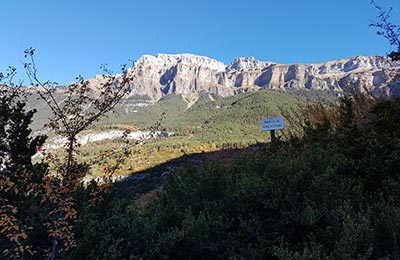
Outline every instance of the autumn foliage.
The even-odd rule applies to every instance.
[[[12,259],[40,259],[47,257],[54,260],[58,253],[66,253],[76,246],[75,233],[75,225],[79,215],[76,205],[78,200],[83,199],[77,195],[81,189],[85,189],[82,179],[88,172],[89,167],[77,161],[77,135],[112,109],[127,92],[131,80],[125,67],[122,74],[118,77],[107,74],[102,75],[102,82],[96,93],[82,77],[78,77],[76,82],[69,85],[65,91],[66,98],[61,102],[56,101],[54,83],[48,82],[41,82],[38,77],[34,58],[35,50],[31,48],[25,51],[25,57],[28,61],[23,65],[31,81],[31,90],[40,96],[46,103],[54,116],[47,125],[56,135],[66,138],[67,142],[63,151],[57,154],[44,153],[45,156],[42,163],[32,164],[32,157],[38,152],[47,137],[39,135],[33,138],[29,126],[35,111],[25,111],[25,101],[24,96],[28,92],[21,87],[13,85],[12,80],[16,72],[14,68],[9,68],[7,75],[0,74],[0,82],[6,82],[1,86],[0,93],[0,216],[1,249],[4,257]],[[101,188],[95,185],[99,190],[85,190],[92,195],[85,198],[93,204],[98,200],[94,196],[104,192],[104,184]],[[107,171],[110,176],[117,166],[108,165]]]

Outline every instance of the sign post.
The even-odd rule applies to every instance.
[[[284,117],[282,116],[277,116],[279,117],[267,118],[263,118],[261,121],[261,130],[264,131],[270,131],[271,139],[272,143],[275,139],[275,130],[279,130],[284,129]]]
[[[270,131],[271,141],[274,141],[276,137],[275,136],[275,130],[272,130]]]

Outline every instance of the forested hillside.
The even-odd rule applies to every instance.
[[[189,165],[170,174],[165,181],[162,192],[147,194],[154,199],[148,207],[137,209],[132,203],[132,198],[111,192],[99,206],[83,215],[77,249],[70,251],[74,258],[96,259],[100,258],[115,259],[143,258],[150,259],[241,259],[393,259],[399,254],[398,244],[400,204],[398,195],[400,162],[398,156],[400,149],[399,131],[400,99],[374,100],[361,96],[343,98],[339,104],[332,108],[324,108],[318,104],[304,107],[303,116],[294,120],[302,125],[303,133],[287,140],[273,143],[264,150],[257,150],[227,165],[217,162],[204,162],[201,166]]]
[[[80,161],[72,161],[68,172],[77,179],[64,179],[67,183],[59,182],[48,174],[52,172],[63,174],[63,168],[56,168],[45,161],[32,163],[30,157],[43,142],[45,137],[29,138],[28,125],[34,112],[24,112],[24,101],[3,92],[2,110],[2,151],[6,161],[2,161],[1,178],[2,191],[0,248],[5,258],[42,259],[50,255],[50,248],[57,248],[57,259],[278,259],[392,259],[399,255],[398,241],[400,212],[399,196],[400,146],[400,100],[394,97],[377,98],[355,93],[327,106],[317,102],[307,103],[305,99],[288,98],[285,93],[269,92],[249,93],[223,99],[205,100],[189,108],[177,105],[181,100],[176,96],[167,97],[159,106],[173,103],[175,117],[165,118],[165,127],[178,133],[177,137],[147,143],[154,155],[166,147],[187,151],[180,155],[182,160],[172,163],[166,161],[164,170],[149,168],[136,177],[117,183],[76,182],[89,173],[92,166]],[[245,142],[226,150],[229,160],[221,160],[218,153],[208,155],[206,148],[199,157],[190,157],[189,148],[208,141],[212,144],[229,140],[252,140],[245,136],[259,126],[258,113],[269,114],[279,113],[280,106],[293,108],[286,116],[288,122],[286,136],[271,143],[260,142],[249,150]],[[116,161],[105,166],[105,174],[115,172],[123,161]],[[121,159],[131,159],[142,155],[126,150]],[[113,144],[124,144],[123,139]],[[141,122],[129,122],[138,126]]]

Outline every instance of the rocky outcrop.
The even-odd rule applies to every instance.
[[[133,67],[129,69],[129,74],[135,78],[131,85],[131,95],[148,95],[155,101],[167,94],[179,94],[188,96],[203,93],[210,93],[222,96],[227,96],[242,92],[263,89],[279,89],[294,88],[299,89],[303,88],[310,89],[338,91],[346,91],[352,88],[361,91],[369,91],[373,94],[385,93],[390,94],[398,92],[397,85],[392,82],[400,68],[399,64],[389,61],[386,57],[376,56],[360,56],[317,64],[293,64],[289,65],[258,61],[254,57],[244,58],[238,58],[228,65],[211,58],[189,54],[159,54],[155,56],[144,55],[135,62]],[[100,84],[98,77],[91,80],[93,85]]]

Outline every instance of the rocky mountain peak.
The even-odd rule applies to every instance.
[[[143,55],[134,63],[134,67],[139,66],[144,66],[142,67],[151,66],[155,66],[155,67],[167,69],[171,67],[179,64],[201,66],[199,67],[207,68],[211,70],[220,72],[225,71],[225,64],[209,57],[191,54],[157,54],[156,56],[148,55]]]
[[[178,94],[190,97],[205,93],[209,93],[222,96],[228,96],[243,92],[265,89],[285,89],[289,88],[302,89],[310,89],[336,91],[346,91],[350,89],[356,89],[360,91],[367,89],[374,95],[400,93],[399,86],[400,82],[391,82],[400,71],[399,63],[391,62],[388,58],[379,56],[360,56],[313,64],[281,64],[260,61],[252,57],[245,57],[237,58],[229,65],[208,57],[191,54],[157,54],[156,56],[144,55],[137,60],[130,72],[135,79],[131,84],[131,95],[142,95],[149,96],[153,101],[157,101],[163,96],[169,94]],[[94,78],[90,81],[95,85],[101,84],[101,78]]]
[[[345,63],[344,70],[346,71],[350,71],[356,69],[381,69],[390,64],[390,66],[392,66],[396,64],[390,62],[386,57],[378,56],[368,56],[370,57],[364,56],[357,56],[352,58],[351,58],[346,62]]]
[[[226,71],[228,72],[237,71],[251,71],[262,70],[276,63],[268,62],[264,62],[257,60],[253,57],[241,57],[237,58],[230,64],[226,67]]]

